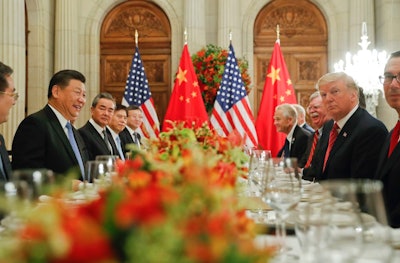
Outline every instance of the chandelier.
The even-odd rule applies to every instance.
[[[362,22],[361,38],[361,42],[358,43],[361,48],[357,53],[353,55],[349,52],[347,52],[345,62],[341,60],[334,64],[334,68],[335,72],[344,72],[353,77],[358,86],[362,88],[367,101],[367,110],[376,117],[375,109],[378,104],[379,94],[383,88],[379,80],[379,76],[383,74],[385,65],[388,59],[387,51],[378,52],[376,49],[371,50],[367,49],[371,42],[368,39],[366,22]]]

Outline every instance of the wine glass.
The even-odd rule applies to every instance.
[[[300,202],[301,196],[301,176],[300,176],[297,164],[297,158],[270,158],[264,178],[263,189],[263,199],[269,206],[273,208],[276,213],[276,234],[279,244],[279,250],[273,262],[290,262],[290,260],[297,260],[297,257],[288,253],[289,249],[285,246],[286,232],[286,221],[292,209]]]
[[[262,188],[262,184],[263,176],[265,176],[265,170],[268,162],[271,157],[271,150],[252,149],[250,153],[249,169],[249,173],[247,183],[247,195],[249,203],[248,207],[251,212],[253,217],[257,223],[263,223],[265,218],[264,215],[265,210],[268,210],[263,202],[261,198],[263,189]]]
[[[102,188],[106,187],[108,184],[106,178],[108,174],[108,168],[109,162],[107,161],[92,160],[86,162],[85,171],[86,179],[84,184],[85,194],[86,196],[90,197],[97,196],[97,191]]]
[[[390,244],[390,228],[388,227],[385,207],[382,195],[382,183],[378,181],[366,179],[344,179],[340,180],[335,180],[321,183],[323,186],[328,188],[334,197],[336,197],[338,202],[335,207],[337,207],[337,213],[344,210],[355,215],[352,220],[356,221],[358,225],[354,224],[354,228],[359,227],[353,233],[354,238],[352,256],[349,262],[353,259],[358,259],[367,260],[373,262],[386,263],[392,260],[393,250]],[[336,240],[337,233],[333,233],[331,240]]]
[[[116,174],[116,163],[119,158],[119,156],[115,155],[99,155],[94,159],[97,161],[104,161],[108,164],[106,165],[107,169],[107,174],[108,176],[112,176]]]

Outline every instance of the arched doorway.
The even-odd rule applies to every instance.
[[[279,23],[280,29],[280,38],[281,48],[296,94],[298,103],[306,107],[308,104],[310,94],[315,91],[315,83],[321,76],[327,72],[327,48],[328,38],[326,21],[322,13],[314,4],[307,0],[276,0],[269,3],[263,7],[257,16],[254,25],[254,56],[256,92],[254,96],[256,108],[255,116],[257,116],[269,62],[277,36],[276,32],[276,28]]]
[[[162,123],[168,103],[171,91],[170,87],[171,57],[171,30],[170,23],[167,16],[160,7],[153,3],[145,1],[127,1],[115,7],[108,13],[103,22],[100,35],[100,86],[100,91],[105,91],[111,93],[116,99],[119,104],[121,102],[129,69],[134,52],[135,44],[134,32],[137,30],[139,35],[138,45],[148,79],[150,88],[160,123]]]

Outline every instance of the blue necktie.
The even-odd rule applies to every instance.
[[[116,139],[116,146],[120,156],[122,160],[125,160],[123,152],[121,146],[121,142],[119,137],[117,134]]]
[[[84,177],[84,167],[82,159],[78,146],[76,142],[70,122],[67,122],[66,127],[68,131],[68,138],[73,150],[79,165],[81,171],[82,177],[83,179]]]

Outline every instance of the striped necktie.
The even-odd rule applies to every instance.
[[[306,163],[305,168],[308,168],[310,165],[313,158],[317,143],[319,139],[319,132],[320,131],[316,130],[313,137],[312,147],[311,148],[308,159]]]
[[[330,152],[336,140],[338,135],[338,131],[339,127],[335,121],[333,128],[330,132],[329,140],[328,145],[328,147],[326,151],[324,162],[323,171],[325,170],[326,164],[330,154]]]

